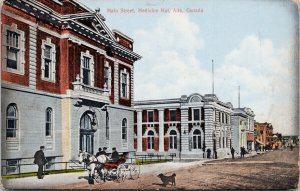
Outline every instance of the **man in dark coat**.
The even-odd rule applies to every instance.
[[[235,151],[233,147],[232,146],[231,151],[232,159],[234,159],[234,153]]]
[[[38,170],[37,175],[38,179],[43,179],[43,167],[46,163],[47,162],[45,157],[44,152],[43,153],[45,147],[44,146],[40,146],[40,150],[38,152],[37,150],[34,156],[34,164],[37,164],[38,166]]]
[[[119,160],[119,153],[117,152],[115,147],[113,147],[112,150],[113,151],[111,155],[111,159],[113,162],[117,162],[115,161]]]

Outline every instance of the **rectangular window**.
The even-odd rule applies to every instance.
[[[6,172],[7,174],[18,173],[19,171],[19,161],[17,160],[7,160],[6,163]]]
[[[52,47],[47,45],[45,45],[44,54],[44,65],[45,63],[44,70],[44,78],[48,78],[51,79],[51,71],[52,59],[52,55],[51,51]]]
[[[86,57],[83,57],[83,69],[82,67],[83,73],[83,83],[86,85],[90,85],[90,58]]]
[[[7,68],[9,68],[17,70],[18,68],[18,59],[20,50],[19,47],[19,34],[15,32],[7,30],[7,64]]]
[[[153,122],[153,111],[148,111],[148,122]]]
[[[200,119],[200,110],[198,109],[193,109],[193,120],[195,121],[199,121]]]
[[[108,67],[104,67],[104,84],[108,85],[107,86],[108,89],[109,87],[109,68]]]
[[[127,97],[127,74],[126,73],[122,73],[122,97]]]
[[[170,110],[170,121],[176,121],[176,110]]]

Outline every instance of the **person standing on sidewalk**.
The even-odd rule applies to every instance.
[[[234,153],[235,151],[233,147],[232,146],[231,151],[232,159],[234,159]]]
[[[37,175],[38,179],[43,179],[43,167],[47,162],[46,158],[45,157],[44,152],[43,152],[45,147],[44,146],[40,146],[40,150],[36,151],[35,155],[34,156],[34,164],[37,164],[38,166],[38,170]]]

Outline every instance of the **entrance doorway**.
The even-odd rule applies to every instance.
[[[80,150],[85,151],[91,154],[93,154],[94,148],[94,134],[95,130],[93,129],[92,128],[92,122],[90,114],[86,112],[86,113],[83,114],[80,121],[80,145],[79,143],[80,148],[79,148]]]

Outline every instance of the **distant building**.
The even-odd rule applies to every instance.
[[[177,157],[184,158],[202,158],[207,157],[207,151],[211,150],[211,158],[214,157],[214,151],[216,151],[218,158],[223,157],[230,153],[230,149],[232,142],[231,120],[232,108],[232,104],[222,102],[213,94],[201,95],[196,93],[189,96],[184,95],[179,98],[154,100],[136,101],[134,102],[135,116],[135,124],[134,128],[135,134],[135,147],[137,151],[137,154],[160,154],[165,155],[174,153]]]
[[[284,146],[286,147],[291,145],[295,146],[299,146],[299,136],[295,135],[282,135],[282,141]]]
[[[244,107],[246,108],[234,108],[232,114],[231,121],[233,133],[232,132],[233,138],[233,146],[235,150],[236,151],[240,152],[240,148],[243,147],[247,150],[254,150],[254,119],[255,115],[253,111],[249,108]]]
[[[2,165],[7,167],[2,169],[4,174],[19,172],[34,171],[36,166],[22,164],[32,164],[35,151],[39,149],[40,145],[45,145],[45,154],[49,162],[67,162],[77,159],[79,150],[85,150],[90,153],[95,153],[99,147],[117,148],[121,152],[134,151],[133,140],[133,130],[134,112],[133,108],[134,82],[134,63],[142,57],[133,52],[133,39],[116,30],[111,30],[106,26],[104,17],[97,11],[91,10],[76,0],[4,0],[1,11],[2,49],[2,76],[1,117]],[[54,166],[48,165],[47,169],[60,169],[60,164]]]
[[[273,127],[271,123],[266,123],[268,122],[262,123],[260,123],[256,122],[254,126],[255,128],[256,133],[255,142],[255,146],[257,150],[260,149],[260,150],[263,148],[267,149],[271,149],[272,146],[271,146],[273,135]]]

